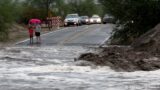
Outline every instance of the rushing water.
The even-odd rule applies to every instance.
[[[160,70],[147,72],[138,71],[136,72],[116,72],[107,67],[84,66],[77,66],[77,62],[74,61],[74,58],[78,57],[81,53],[88,52],[93,52],[94,50],[86,48],[80,47],[66,47],[60,46],[58,47],[55,46],[51,47],[10,47],[4,48],[0,50],[0,90],[160,90]]]

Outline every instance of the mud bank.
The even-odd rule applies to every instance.
[[[79,58],[79,60],[86,60],[91,62],[95,64],[96,65],[106,66],[110,66],[113,69],[117,71],[148,71],[160,69],[160,42],[160,35],[159,37],[160,31],[160,24],[157,25],[157,26],[148,32],[143,35],[135,41],[133,43],[130,47],[124,46],[123,47],[119,46],[109,46],[102,49],[102,51],[97,54],[91,53],[82,54]]]
[[[114,47],[110,46],[112,47],[107,47],[102,50],[103,51],[97,54],[91,53],[82,54],[79,58],[79,60],[86,60],[91,62],[95,64],[96,65],[104,66],[108,66],[117,71],[130,71],[128,72],[135,71],[140,71],[138,70],[147,71],[155,70],[160,68],[160,61],[159,57],[157,57],[147,52],[135,51],[134,52],[133,48],[127,47],[118,47],[112,46]]]

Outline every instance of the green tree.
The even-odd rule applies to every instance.
[[[77,13],[81,15],[86,15],[90,16],[94,14],[100,14],[101,16],[102,11],[101,6],[96,4],[95,4],[93,0],[71,0],[67,3],[63,0],[26,0],[24,3],[24,8],[25,6],[22,17],[22,21],[26,22],[27,24],[27,21],[31,18],[36,18],[45,19],[48,15],[49,17],[48,12],[49,12],[54,16],[60,16],[65,17],[67,14],[72,13]]]
[[[70,10],[69,9],[69,5],[68,5],[63,1],[65,0],[58,0],[54,1],[56,2],[55,6],[53,8],[53,15],[55,15],[65,17],[65,16]]]
[[[101,15],[101,11],[102,13],[101,9],[102,10],[99,4],[98,6],[94,1],[95,0],[73,0],[71,1],[70,1],[68,5],[70,6],[69,9],[70,9],[70,13],[77,13],[81,15],[85,15],[92,16],[93,14],[97,14]]]
[[[8,29],[11,23],[15,20],[15,15],[14,17],[15,13],[14,11],[16,6],[15,5],[13,1],[11,0],[1,0],[0,3],[0,41],[6,40],[8,37]]]
[[[107,13],[112,14],[118,21],[119,19],[119,24],[121,27],[121,29],[115,29],[115,34],[114,32],[113,38],[116,39],[123,44],[128,44],[132,43],[132,41],[139,37],[139,36],[143,34],[152,28],[157,24],[159,23],[160,19],[160,0],[99,0],[103,5],[106,12]]]
[[[21,18],[22,22],[26,23],[27,24],[29,19],[34,18],[38,18],[43,20],[47,18],[45,17],[51,16],[52,13],[54,16],[55,12],[56,11],[53,11],[55,7],[56,3],[61,1],[63,4],[62,0],[26,0],[25,2],[24,0],[23,7],[25,7],[23,11],[23,14]]]
[[[52,9],[51,8],[53,5],[55,1],[56,0],[27,0],[25,4],[29,6],[32,6],[33,8],[42,9],[45,11],[46,16],[49,16],[48,12]]]

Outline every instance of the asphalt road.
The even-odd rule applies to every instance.
[[[41,36],[42,40],[41,45],[51,46],[54,45],[66,45],[64,46],[69,45],[75,46],[79,45],[77,46],[92,45],[98,45],[98,46],[104,43],[110,36],[113,29],[114,25],[110,24],[104,24],[106,25],[100,24],[97,24],[93,25],[87,25],[76,27],[68,27],[58,30],[45,34]],[[29,40],[24,40],[26,41],[19,42],[17,45],[29,45]],[[36,42],[35,38],[34,41],[35,42]],[[35,43],[34,45],[36,45]]]

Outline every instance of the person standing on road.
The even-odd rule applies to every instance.
[[[35,29],[35,34],[37,41],[37,43],[41,43],[41,37],[40,36],[41,32],[41,28],[40,24],[36,24]]]
[[[31,44],[33,44],[33,35],[34,31],[32,26],[29,26],[28,33],[29,31],[30,43]]]

